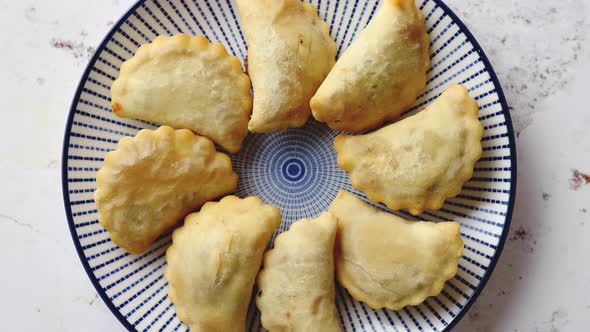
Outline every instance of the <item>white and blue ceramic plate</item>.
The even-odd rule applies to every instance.
[[[65,134],[63,153],[63,189],[66,213],[76,249],[92,283],[105,303],[129,331],[187,331],[187,327],[180,322],[167,295],[167,284],[162,274],[167,263],[164,254],[170,242],[170,234],[163,236],[143,255],[131,255],[112,243],[107,232],[99,224],[93,198],[96,172],[101,168],[105,154],[114,148],[121,137],[134,135],[139,129],[156,127],[143,121],[118,118],[111,113],[109,90],[122,62],[130,58],[139,45],[150,42],[158,35],[182,32],[194,35],[205,34],[209,40],[222,42],[229,52],[244,60],[247,51],[236,8],[231,0],[139,0],[113,27],[97,50],[82,78],[72,104]],[[483,155],[475,168],[474,177],[464,185],[461,194],[448,200],[441,210],[424,212],[418,219],[435,221],[458,220],[465,245],[457,276],[449,281],[440,296],[428,298],[423,304],[398,311],[374,310],[356,301],[342,288],[337,288],[337,308],[344,331],[448,331],[455,325],[481,292],[497,261],[507,235],[514,203],[516,180],[515,140],[507,105],[498,80],[480,45],[453,12],[441,0],[416,0],[424,14],[431,39],[432,65],[426,90],[418,99],[415,109],[421,108],[432,101],[452,83],[463,83],[480,105],[479,118],[484,125]],[[337,167],[333,139],[336,133],[323,124],[311,120],[304,128],[261,135],[249,134],[240,153],[233,156],[233,164],[240,178],[237,196],[257,195],[266,202],[278,206],[284,215],[279,232],[288,229],[290,223],[304,217],[314,217],[326,209],[342,187],[364,196],[351,188],[347,174]],[[380,2],[375,0],[312,0],[322,18],[329,24],[340,55],[369,21]],[[262,330],[256,306],[252,306],[247,320],[249,332]],[[416,219],[403,211],[397,213],[407,218]]]

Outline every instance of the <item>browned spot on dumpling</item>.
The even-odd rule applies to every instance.
[[[118,113],[122,111],[123,110],[122,106],[118,103],[113,103],[112,105],[112,109],[114,113]]]

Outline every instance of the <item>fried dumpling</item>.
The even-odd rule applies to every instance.
[[[426,32],[423,13],[415,6],[414,0],[384,0],[370,22],[339,59],[311,101],[312,114],[318,121],[325,122],[333,129],[357,132],[378,127],[384,122],[397,119],[402,112],[414,104],[417,96],[425,87],[429,63],[429,38]]]
[[[335,63],[336,46],[330,35],[328,25],[322,21],[313,5],[297,0],[236,0],[248,46],[248,72],[252,81],[254,94],[253,111],[248,127],[251,132],[267,132],[303,126],[311,113],[309,102],[319,86]]]
[[[335,246],[335,261],[337,278],[340,284],[347,289],[353,298],[366,303],[374,309],[387,308],[396,311],[408,305],[418,305],[428,297],[438,295],[443,289],[445,282],[456,275],[459,260],[462,255],[463,242],[460,236],[460,225],[456,222],[442,222],[438,223],[409,221],[388,213],[378,210],[347,191],[341,191],[328,210],[338,218],[338,228]]]
[[[97,189],[94,196],[100,222],[109,232],[113,242],[132,253],[140,253],[146,250],[158,236],[178,223],[189,213],[198,208],[207,201],[233,192],[237,184],[237,175],[233,172],[230,158],[224,154],[216,152],[214,145],[209,139],[194,134],[187,129],[177,130],[164,126],[154,131],[145,129],[138,132],[134,138],[126,137],[121,139],[115,151],[107,153],[103,168],[97,173]]]
[[[179,34],[172,37],[159,36],[150,44],[141,46],[132,58],[122,63],[119,77],[111,87],[113,113],[122,117],[140,119],[179,128],[189,129],[200,135],[206,136],[231,153],[239,151],[243,140],[248,133],[247,125],[252,109],[251,85],[248,76],[243,73],[239,59],[228,54],[224,46],[219,43],[211,43],[203,36],[191,37],[184,34]]]
[[[170,300],[175,306],[177,316],[195,332],[206,332],[245,331],[247,312],[255,279],[261,265],[264,251],[269,240],[281,221],[281,215],[276,207],[264,204],[258,197],[250,197],[243,199],[233,196],[227,196],[220,201],[206,203],[198,213],[193,213],[186,218],[184,226],[173,232],[173,243],[166,253],[167,265],[164,275],[169,284],[168,293]]]
[[[280,331],[301,332],[318,332],[341,331],[335,303],[334,272],[333,250],[337,224],[337,220],[331,213],[324,213],[316,219],[302,219],[292,224],[289,230],[278,235],[274,242],[274,248],[265,254],[264,267],[259,274],[257,283],[259,290],[256,300],[257,305],[261,313],[262,325],[270,332]]]
[[[481,140],[483,133],[483,128],[478,118],[478,106],[476,101],[470,97],[466,88],[460,85],[453,85],[430,105],[420,112],[369,134],[356,136],[341,135],[337,136],[334,143],[338,156],[337,161],[339,166],[349,173],[352,186],[364,192],[371,201],[384,203],[391,209],[396,210],[405,208],[416,215],[427,209],[440,209],[446,198],[454,196],[460,193],[463,183],[472,177],[475,164],[482,154]]]

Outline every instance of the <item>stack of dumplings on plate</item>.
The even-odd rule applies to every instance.
[[[115,151],[109,152],[97,177],[97,189],[94,195],[100,221],[115,243],[131,253],[143,253],[162,234],[183,222],[174,232],[166,257],[168,265],[165,271],[170,301],[175,305],[177,316],[194,331],[244,331],[253,288],[257,284],[255,301],[261,313],[261,324],[270,331],[341,331],[335,299],[335,278],[356,299],[372,307],[398,310],[440,293],[446,281],[455,276],[463,247],[458,222],[411,222],[371,205],[348,191],[341,191],[326,212],[314,219],[301,219],[274,240],[274,248],[264,253],[267,244],[282,221],[279,209],[253,197],[227,196],[236,190],[238,180],[228,155],[216,151],[215,144],[232,154],[239,151],[248,131],[259,133],[304,126],[310,115],[334,129],[354,133],[377,129],[359,136],[341,134],[334,140],[338,166],[350,174],[351,185],[376,203],[383,203],[392,210],[406,209],[416,215],[427,209],[440,209],[447,198],[458,194],[480,157],[483,129],[477,115],[479,106],[462,85],[452,85],[432,103],[418,113],[382,127],[385,122],[396,120],[413,105],[425,86],[429,64],[429,42],[423,15],[412,0],[383,0],[374,17],[336,63],[336,47],[328,28],[312,5],[296,0],[237,0],[237,4],[248,46],[248,75],[243,72],[240,61],[218,43],[210,43],[204,36],[162,36],[139,48],[134,56],[122,64],[119,76],[112,86],[112,108],[116,116],[140,119],[163,125],[156,130],[142,130],[134,137],[121,139]]]

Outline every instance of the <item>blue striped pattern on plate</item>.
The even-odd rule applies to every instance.
[[[114,148],[121,136],[132,136],[142,128],[155,128],[153,124],[142,121],[118,118],[111,113],[109,88],[122,62],[131,57],[136,49],[161,34],[189,33],[206,35],[210,40],[222,42],[230,52],[243,60],[247,52],[235,5],[229,0],[148,0],[137,2],[112,29],[96,52],[81,81],[73,102],[65,135],[63,155],[63,183],[65,207],[74,242],[83,264],[98,292],[113,312],[129,330],[186,331],[186,327],[175,316],[173,306],[167,298],[163,270],[166,264],[164,253],[170,242],[170,234],[163,236],[143,255],[131,255],[114,245],[98,222],[93,197],[96,173],[102,165],[104,155]],[[479,45],[458,18],[440,0],[416,0],[426,17],[428,31],[432,41],[431,50],[432,64],[426,89],[411,112],[426,106],[452,83],[463,83],[480,104],[480,119],[484,125],[483,156],[476,166],[474,177],[466,183],[460,195],[449,200],[441,210],[425,212],[419,220],[460,220],[465,247],[457,276],[449,282],[439,296],[427,299],[423,304],[398,311],[374,310],[352,299],[345,289],[337,289],[338,313],[345,331],[444,331],[454,325],[480,292],[496,262],[506,236],[514,202],[516,165],[513,133],[506,103],[495,74]],[[342,187],[364,197],[361,193],[351,189],[347,175],[337,167],[332,142],[336,133],[311,119],[305,128],[262,135],[249,135],[241,152],[233,156],[234,166],[240,177],[238,196],[257,195],[267,202],[279,206],[283,214],[282,231],[298,218],[314,216],[325,210]],[[372,17],[378,5],[377,0],[313,0],[321,16],[330,26],[340,54]],[[247,322],[250,331],[262,330],[257,312],[252,305]],[[397,212],[405,218],[417,219],[404,212]]]

